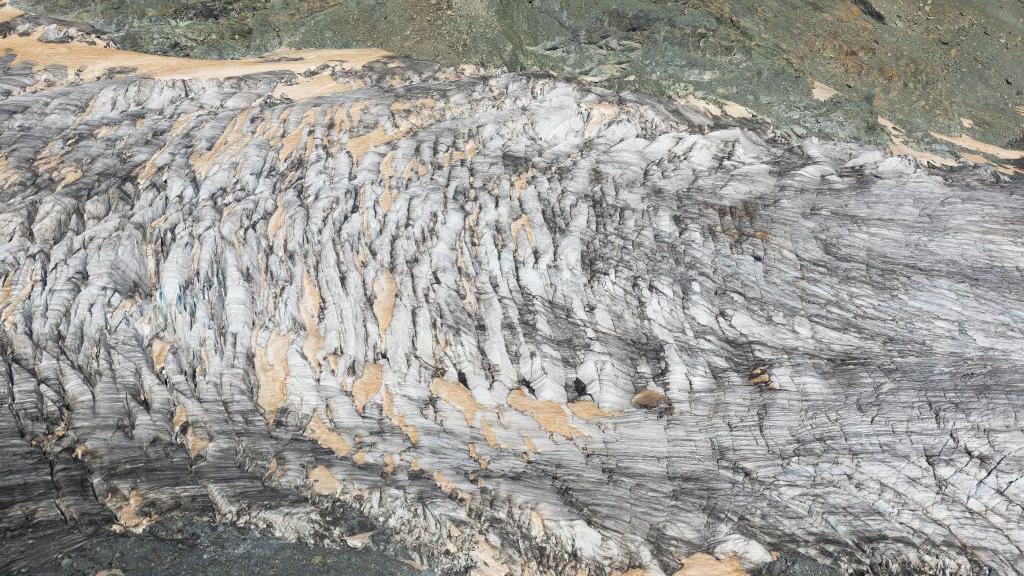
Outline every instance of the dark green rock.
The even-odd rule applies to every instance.
[[[928,130],[954,135],[965,132],[980,140],[1005,147],[1024,135],[1024,116],[1014,108],[1024,105],[1024,0],[989,0],[967,3],[896,0],[779,0],[769,3],[749,0],[370,0],[101,0],[85,3],[74,0],[22,0],[16,3],[41,13],[88,22],[108,31],[124,48],[197,57],[234,57],[265,52],[286,44],[295,48],[377,46],[401,54],[453,63],[470,63],[579,78],[608,87],[674,96],[689,94],[735,101],[772,120],[783,133],[883,143],[887,136],[876,124],[879,114],[905,129],[913,142],[941,153],[946,147],[929,138]],[[826,103],[811,98],[811,81],[821,81],[840,92]],[[974,122],[970,130],[961,123],[961,117]]]

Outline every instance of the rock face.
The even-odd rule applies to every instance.
[[[950,158],[956,150],[983,159],[987,153],[952,145],[929,134],[964,135],[1001,146],[1024,148],[1024,65],[1024,0],[987,0],[928,2],[917,0],[423,0],[90,0],[11,0],[38,12],[88,22],[108,32],[121,46],[136,50],[194,57],[237,57],[262,53],[284,46],[300,48],[376,47],[425,59],[506,67],[511,70],[569,76],[613,90],[725,99],[769,116],[781,133],[888,145],[888,135],[875,120],[879,115],[902,127],[915,147]]]
[[[741,574],[771,559],[770,551],[798,551],[850,572],[1024,575],[1024,433],[1020,425],[1024,333],[1024,188],[991,171],[925,171],[908,160],[850,144],[782,144],[752,121],[712,115],[711,108],[608,93],[546,78],[478,74],[364,53],[296,53],[238,63],[184,62],[71,41],[55,44],[12,33],[0,46],[0,319],[0,466],[0,530],[65,521],[137,532],[164,515],[213,513],[222,521],[265,525],[290,538],[337,544],[350,537],[331,520],[340,511],[358,512],[440,574]]]

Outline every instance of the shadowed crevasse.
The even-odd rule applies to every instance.
[[[392,58],[293,55],[283,72],[252,63],[243,77],[185,72],[158,79],[137,75],[154,61],[106,48],[69,44],[76,59],[106,49],[122,67],[77,75],[43,62],[54,46],[21,37],[0,62],[0,390],[1,531],[63,520],[139,532],[163,516],[200,513],[267,527],[291,539],[337,544],[347,536],[331,518],[343,509],[363,515],[437,573],[611,573],[692,574],[698,564],[741,573],[768,562],[771,551],[798,551],[847,571],[1022,574],[1021,336],[1024,188],[996,173],[978,170],[930,171],[863,145],[774,140],[759,123],[711,115],[708,109],[515,74],[484,75]]]

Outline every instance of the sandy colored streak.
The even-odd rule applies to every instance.
[[[392,183],[394,176],[394,162],[395,152],[392,150],[387,153],[380,163],[379,168],[379,173],[383,181],[383,191],[379,197],[378,202],[383,213],[387,213],[398,193],[392,189]]]
[[[392,150],[387,153],[381,161],[379,165],[379,173],[384,178],[386,183],[390,183],[390,182],[394,175],[394,161],[395,151]]]
[[[445,166],[465,160],[472,160],[478,152],[478,146],[475,140],[470,140],[465,146],[464,150],[453,149],[449,151],[449,155],[446,156],[443,162]]]
[[[320,362],[318,356],[319,351],[323,344],[324,338],[320,330],[318,321],[321,305],[321,297],[316,283],[303,266],[302,285],[302,297],[300,303],[300,313],[306,332],[306,337],[303,346],[303,353],[312,366],[316,373],[320,373]]]
[[[190,158],[193,168],[197,175],[204,177],[208,175],[215,164],[223,165],[238,155],[250,139],[246,138],[245,130],[252,108],[247,108],[229,122],[224,131],[218,139],[208,151],[195,152]],[[225,153],[230,150],[230,154]]]
[[[364,109],[369,106],[370,102],[366,100],[359,100],[359,101],[352,103],[347,111],[347,115],[351,120],[351,126],[358,126],[361,121]]]
[[[150,516],[139,514],[139,509],[146,501],[138,490],[132,490],[127,499],[121,499],[108,495],[106,501],[107,505],[115,514],[118,522],[114,528],[114,532],[122,532],[126,530],[132,533],[138,534],[159,517],[154,515]]]
[[[722,102],[722,110],[728,115],[734,118],[751,118],[755,115],[750,109],[737,103],[724,100]]]
[[[330,450],[335,453],[338,457],[345,457],[352,451],[352,444],[331,428],[324,423],[319,417],[315,410],[311,419],[305,430],[304,436],[316,442],[321,446]]]
[[[672,575],[675,576],[747,576],[747,572],[743,568],[738,558],[732,557],[720,560],[706,553],[696,553],[683,560],[683,567]]]
[[[162,155],[168,151],[177,138],[183,134],[193,119],[191,115],[186,114],[179,117],[172,126],[165,137],[165,142],[163,147],[149,158],[139,173],[137,180],[139,183],[143,183],[151,179],[156,173],[158,160]],[[93,101],[91,101],[89,106],[93,106]]]
[[[363,375],[353,384],[352,392],[353,400],[356,409],[358,413],[362,414],[365,406],[380,390],[382,383],[382,365],[374,363],[365,366]]]
[[[285,199],[283,193],[278,195],[277,206],[268,223],[268,237],[273,241],[285,223],[286,207]]]
[[[470,572],[470,576],[510,576],[512,572],[508,565],[507,565],[500,560],[500,555],[497,550],[493,547],[481,536],[477,536],[477,547],[471,552],[471,556],[476,564],[475,568]]]
[[[188,455],[194,458],[206,449],[206,447],[210,445],[210,441],[199,437],[196,433],[196,426],[188,426],[188,430],[185,434],[185,442],[188,446]]]
[[[542,538],[545,532],[545,527],[544,520],[540,513],[535,510],[531,510],[529,516],[528,524],[530,534],[535,538]]]
[[[1024,151],[1018,150],[1008,149],[979,141],[967,135],[961,135],[957,137],[953,137],[933,132],[929,132],[933,137],[954,144],[963,148],[979,152],[1005,160],[1015,160],[1024,158]]]
[[[584,136],[589,137],[593,136],[601,126],[605,125],[617,116],[618,112],[618,108],[613,104],[605,102],[598,103],[586,106],[588,110],[589,114],[587,123],[584,129]]]
[[[384,458],[383,472],[389,475],[393,473],[397,466],[399,462],[398,458],[395,454],[391,453],[387,453]]]
[[[299,101],[311,98],[350,91],[366,86],[363,82],[354,80],[340,81],[335,80],[330,74],[322,74],[307,79],[303,78],[290,85],[279,85],[273,92],[274,97],[286,97],[295,101]]]
[[[0,22],[7,22],[23,15],[24,13],[16,8],[5,5],[0,5]]]
[[[169,352],[169,344],[162,339],[155,337],[151,345],[151,355],[155,372],[159,373],[166,365],[166,359]]]
[[[28,299],[35,284],[36,274],[34,266],[28,274],[27,281],[22,283],[17,293],[11,295],[14,285],[14,272],[10,272],[0,290],[0,319],[9,331],[13,333],[14,318],[22,304]]]
[[[380,334],[382,337],[386,334],[391,322],[395,303],[397,295],[397,285],[391,272],[385,269],[376,279],[373,286],[374,296],[373,308],[378,324]]]
[[[484,406],[477,402],[470,390],[459,383],[440,378],[434,378],[431,383],[430,390],[431,394],[440,398],[462,411],[468,425],[472,428],[477,412],[484,410]]]
[[[637,406],[644,408],[654,408],[668,399],[661,391],[653,389],[645,389],[636,393],[632,399],[632,403]]]
[[[531,246],[535,246],[535,239],[532,224],[529,218],[525,213],[521,217],[511,223],[510,229],[513,241],[517,240],[519,235],[520,231],[525,231],[528,240]]]
[[[308,472],[307,478],[314,492],[323,495],[332,495],[337,493],[341,489],[341,484],[333,474],[324,465],[319,465]]]
[[[490,459],[485,456],[480,454],[478,450],[475,442],[469,442],[467,445],[467,452],[470,458],[477,462],[481,469],[486,469],[489,467]]]
[[[183,425],[188,424],[185,434],[185,438],[190,457],[194,458],[206,448],[210,442],[206,439],[199,436],[196,431],[196,428],[189,419],[184,405],[179,404],[176,408],[172,422],[173,430],[178,431]]]
[[[287,352],[292,340],[293,336],[275,331],[270,336],[265,347],[254,345],[254,360],[257,379],[259,386],[257,401],[264,411],[268,423],[273,423],[278,410],[285,402],[287,397],[286,386],[288,371]]]
[[[489,447],[498,447],[497,437],[486,418],[481,418],[481,432],[485,439]]]
[[[445,494],[452,495],[456,492],[456,485],[450,480],[440,471],[435,471],[433,474],[433,478],[435,483]]]
[[[812,98],[819,101],[826,101],[838,94],[838,91],[829,86],[817,81],[812,81]]]
[[[464,306],[471,315],[475,315],[479,307],[479,303],[474,292],[474,287],[469,280],[462,276],[461,282],[466,295],[463,301]],[[516,238],[514,234],[512,238]],[[460,259],[461,257],[461,251],[460,253]]]
[[[172,420],[172,427],[176,430],[180,428],[184,424],[188,422],[187,413],[183,405],[178,405],[175,410]]]
[[[905,136],[902,130],[890,121],[878,115],[877,122],[889,133],[891,142],[889,150],[890,154],[895,155],[902,155],[909,156],[924,164],[938,167],[945,166],[949,167],[958,165],[955,160],[930,153],[919,151],[911,148],[905,144]]]
[[[15,184],[20,181],[21,177],[17,170],[10,168],[5,159],[0,156],[0,189],[6,188]]]
[[[382,127],[378,127],[371,131],[361,136],[351,138],[346,145],[346,148],[353,157],[354,164],[358,165],[367,152],[375,146],[396,140],[405,135],[409,131],[405,130],[398,130],[390,134]],[[353,119],[353,124],[357,121]]]
[[[431,109],[437,106],[437,101],[429,98],[421,98],[419,99],[404,101],[395,101],[390,106],[390,111],[395,112],[413,110]]]
[[[62,159],[60,149],[61,140],[51,140],[43,150],[38,153],[32,165],[41,173],[54,171],[60,164]]]
[[[294,154],[306,133],[308,128],[316,125],[317,117],[318,112],[316,108],[310,108],[303,116],[298,126],[282,139],[281,146],[279,153],[279,167],[283,167],[284,163]]]
[[[513,188],[516,194],[516,198],[521,198],[528,184],[530,179],[534,176],[535,172],[531,166],[527,171],[517,177],[513,181]]]
[[[722,112],[721,108],[710,102],[700,99],[699,99],[692,95],[688,95],[684,101],[688,105],[693,107],[712,116],[717,117],[721,116]]]
[[[116,67],[130,67],[135,69],[136,74],[161,79],[212,79],[275,71],[305,72],[327,63],[338,62],[346,69],[356,69],[387,56],[387,52],[377,49],[341,49],[307,50],[280,49],[260,57],[235,60],[205,60],[153,55],[113,48],[76,43],[43,43],[34,38],[12,35],[0,40],[0,52],[10,51],[16,54],[15,63],[33,62],[38,70],[56,64],[80,71],[85,79],[95,80],[107,70]]]
[[[524,445],[525,450],[532,453],[539,453],[540,451],[534,442],[529,436],[523,435],[522,438]]]
[[[569,421],[569,416],[563,405],[555,402],[539,400],[530,397],[521,389],[515,389],[508,395],[508,402],[510,406],[518,411],[529,414],[540,424],[542,428],[550,434],[559,434],[569,439],[582,434],[580,430],[572,426]]]
[[[83,172],[79,168],[72,166],[66,166],[60,170],[59,174],[62,176],[62,180],[58,185],[55,192],[58,192],[68,185],[78,180],[83,176]]]
[[[384,413],[388,418],[406,434],[413,446],[419,446],[419,431],[415,426],[408,424],[405,416],[396,412],[394,408],[393,397],[387,387],[382,387],[383,407]]]
[[[591,420],[603,417],[613,417],[618,414],[614,412],[609,412],[601,409],[595,402],[587,400],[580,400],[568,404],[569,408],[575,416],[584,420]]]

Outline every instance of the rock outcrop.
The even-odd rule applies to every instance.
[[[713,115],[711,108],[606,92],[546,78],[448,68],[364,52],[293,52],[228,64],[145,56],[71,38],[55,43],[8,29],[0,47],[0,400],[0,531],[62,521],[138,532],[165,515],[210,513],[222,521],[265,525],[291,538],[340,544],[348,536],[331,520],[339,511],[358,512],[440,574],[743,574],[783,551],[797,551],[850,571],[1024,575],[1024,431],[1020,426],[1024,365],[1024,187],[993,171],[934,171],[856,144],[784,144],[753,120]]]
[[[204,58],[233,58],[265,53],[283,46],[302,48],[374,47],[431,61],[505,67],[512,71],[550,73],[610,89],[734,102],[769,116],[781,135],[889,145],[889,135],[876,121],[878,115],[900,126],[911,146],[952,161],[1001,164],[997,155],[942,138],[965,136],[1007,148],[1024,148],[1024,65],[1024,0],[987,0],[931,2],[916,0],[611,0],[133,0],[11,0],[23,9],[95,25],[125,48],[151,53]]]

